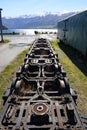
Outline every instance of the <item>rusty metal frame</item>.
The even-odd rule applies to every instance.
[[[3,130],[85,130],[81,120],[75,103],[76,103],[76,99],[77,95],[73,92],[75,94],[72,94],[70,86],[65,73],[62,66],[60,64],[57,55],[53,49],[49,41],[45,39],[41,38],[42,39],[37,39],[33,44],[30,50],[26,55],[23,65],[21,66],[16,74],[16,78],[15,79],[7,90],[5,94],[3,95],[4,105],[3,109],[0,116],[0,129]],[[37,103],[39,104],[43,104],[47,106],[47,110],[44,114],[38,115],[34,113],[33,108]],[[40,51],[40,55],[35,55],[35,51],[38,51],[36,50]],[[35,67],[36,66],[38,67],[38,71],[34,69],[33,69],[32,68]],[[32,72],[29,68],[31,65]],[[45,67],[48,66],[47,70],[46,71]],[[40,113],[41,113],[43,109],[42,108]],[[36,110],[39,111],[39,109]],[[38,75],[33,75],[36,74]]]

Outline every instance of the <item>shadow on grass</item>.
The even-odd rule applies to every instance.
[[[68,45],[64,45],[66,44],[59,42],[61,43],[58,43],[60,48],[64,51],[64,52],[71,60],[83,73],[87,76],[87,61],[83,60],[83,57],[79,57],[77,51],[73,48]],[[82,59],[81,60],[81,58],[82,58]]]

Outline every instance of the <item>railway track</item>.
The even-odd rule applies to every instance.
[[[69,82],[67,78],[66,73],[63,68],[59,61],[58,56],[53,49],[49,41],[45,39],[41,38],[36,40],[35,40],[31,48],[24,58],[24,63],[20,66],[18,71],[10,86],[4,94],[3,97],[3,104],[4,106],[2,111],[0,115],[0,130],[86,130],[87,128],[87,118],[79,115],[76,105],[77,94],[73,90],[70,86]]]

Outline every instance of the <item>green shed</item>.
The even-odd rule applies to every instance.
[[[69,45],[81,52],[83,55],[87,56],[87,10],[82,12],[81,12],[67,18],[63,20],[58,22],[58,38],[64,42],[64,43]]]

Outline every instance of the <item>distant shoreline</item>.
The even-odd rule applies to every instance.
[[[3,35],[29,35],[42,34],[56,34],[57,33],[57,29],[6,29],[8,30],[3,30]]]

